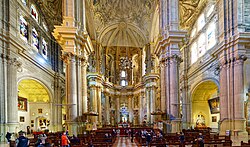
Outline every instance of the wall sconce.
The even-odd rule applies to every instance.
[[[36,114],[33,112],[32,115],[33,116]]]
[[[47,111],[45,115],[48,115],[48,113]]]

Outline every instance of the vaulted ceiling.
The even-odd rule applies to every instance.
[[[20,96],[26,98],[30,102],[49,102],[50,98],[49,99],[49,95],[47,91],[43,85],[36,81],[31,79],[25,79],[20,82],[18,86],[18,96]]]
[[[90,27],[90,21],[88,26],[95,30],[95,36],[98,41],[104,46],[122,46],[139,47],[143,47],[146,42],[146,39],[149,34],[152,21],[152,15],[155,9],[156,1],[154,0],[92,0],[92,5],[90,11],[93,12],[92,16],[93,22]],[[91,13],[87,13],[89,14],[88,18],[91,19]]]
[[[179,0],[179,4],[180,22],[180,27],[183,29],[190,30],[194,22],[197,18],[201,10],[202,10],[209,0]],[[209,1],[213,1],[215,0],[211,0]]]
[[[214,82],[210,81],[205,81],[207,82],[204,82],[198,85],[195,89],[192,95],[192,101],[206,101],[211,98],[218,95],[215,95],[219,93],[217,93],[218,91],[218,87]]]

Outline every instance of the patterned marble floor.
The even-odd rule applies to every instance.
[[[137,147],[136,143],[133,142],[132,144],[131,140],[127,137],[118,137],[116,141],[113,145],[113,147]]]

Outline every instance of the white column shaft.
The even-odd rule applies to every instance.
[[[10,61],[10,63],[8,65],[8,71],[7,82],[8,80],[7,87],[7,111],[8,109],[7,117],[7,121],[9,125],[9,131],[11,132],[15,132],[15,128],[18,123],[18,109],[17,104],[18,106],[17,89],[17,69],[15,61],[14,62]]]
[[[67,99],[67,105],[68,103],[67,110],[67,120],[70,121],[75,121],[77,116],[77,92],[76,75],[76,65],[75,56],[72,56],[67,66],[66,80],[67,88],[66,86],[67,93],[66,91]]]

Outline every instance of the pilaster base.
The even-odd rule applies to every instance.
[[[7,129],[7,125],[5,124],[0,124],[0,142],[7,141],[5,139],[5,135],[7,131],[6,127]]]
[[[220,125],[220,135],[227,135],[226,132],[230,131],[231,133],[231,135],[235,136],[235,134],[237,134],[241,132],[246,132],[246,125],[245,121],[247,120],[243,119],[238,119],[236,120],[227,120],[223,121]]]
[[[247,120],[243,119],[238,119],[236,120],[226,120],[221,123],[220,128],[220,135],[229,135],[229,131],[230,132],[231,138],[233,142],[234,147],[235,146],[239,146],[241,141],[248,142],[248,132],[246,130],[246,125],[245,121]]]
[[[182,124],[181,128],[184,129],[190,129],[191,124],[188,122],[182,122]]]
[[[19,128],[19,123],[18,122],[16,123],[7,123],[7,128],[8,126],[7,130],[8,132],[13,133],[19,133],[17,132],[21,131],[21,130],[17,128]],[[22,130],[22,131],[26,132],[26,130]]]
[[[68,122],[70,121],[66,122],[68,129],[69,132],[68,132],[71,137],[73,134],[77,136],[78,132],[79,134],[78,129],[78,123],[76,122]]]
[[[178,118],[174,120],[171,122],[172,127],[171,132],[174,133],[182,131],[181,130],[181,125],[180,127],[181,123],[181,119]]]

